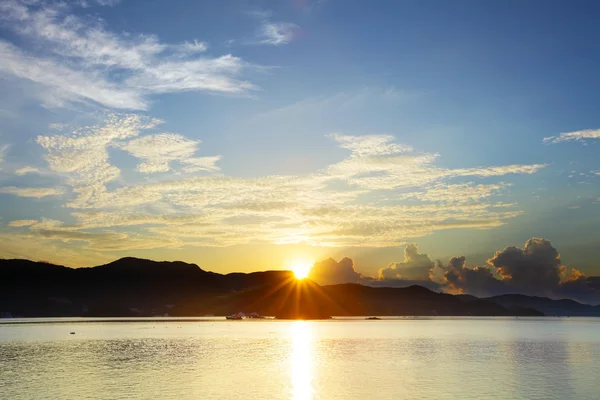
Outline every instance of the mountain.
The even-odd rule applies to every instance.
[[[168,314],[172,316],[226,315],[241,311],[294,319],[326,318],[330,316],[389,315],[470,315],[478,316],[543,315],[539,311],[519,305],[505,306],[494,301],[474,298],[467,302],[456,296],[434,292],[420,286],[401,288],[378,288],[353,284],[322,286],[310,280],[297,281],[291,271],[267,271],[263,272],[222,274],[205,271],[196,265],[182,262],[159,262],[129,257],[96,267],[74,269],[46,263],[23,260],[0,260],[0,312],[27,317],[44,316],[151,316]]]
[[[544,297],[530,296],[518,294],[507,294],[490,297],[483,299],[495,303],[504,307],[520,307],[533,308],[542,312],[548,316],[600,316],[600,306],[594,306],[580,303],[570,299],[555,300]]]

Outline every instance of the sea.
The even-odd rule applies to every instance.
[[[32,399],[360,399],[600,399],[600,318],[385,318],[376,321],[359,318],[338,318],[322,321],[284,321],[271,319],[231,321],[215,318],[95,319],[0,319],[0,399]]]

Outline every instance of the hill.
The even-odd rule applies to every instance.
[[[74,316],[151,316],[168,314],[174,316],[226,315],[241,311],[276,316],[280,318],[325,318],[329,316],[392,315],[469,315],[480,316],[543,315],[538,311],[518,305],[503,305],[493,301],[475,298],[467,302],[453,295],[437,293],[419,286],[404,288],[377,288],[355,284],[321,286],[309,280],[297,281],[291,271],[271,271],[248,273],[220,274],[206,271],[194,264],[179,262],[159,262],[135,258],[124,258],[111,263],[95,267],[74,269],[56,265],[25,260],[0,260],[0,311],[27,317]]]
[[[530,296],[518,294],[507,294],[490,297],[483,299],[495,303],[504,307],[522,307],[533,308],[542,312],[548,316],[600,316],[600,306],[594,306],[580,303],[570,299],[565,299],[555,300],[544,297]]]

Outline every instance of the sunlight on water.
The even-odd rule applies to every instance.
[[[295,400],[305,400],[312,399],[313,395],[312,378],[312,359],[313,351],[312,344],[311,329],[308,323],[304,321],[295,321],[291,327],[292,347],[291,361],[292,365],[292,398]]]
[[[314,321],[246,320],[234,322],[211,320],[204,321],[92,322],[58,320],[54,323],[0,323],[0,400],[68,400],[159,399],[163,400],[330,399],[357,400],[535,400],[598,400],[598,371],[600,367],[600,318],[439,318],[368,321],[362,319]]]

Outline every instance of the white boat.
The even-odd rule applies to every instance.
[[[239,313],[228,316],[226,316],[226,319],[231,320],[242,320],[245,316],[245,314],[241,312],[239,312]]]

